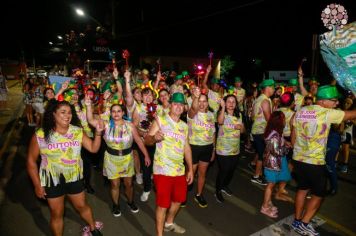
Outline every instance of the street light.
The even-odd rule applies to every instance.
[[[85,12],[81,9],[80,8],[76,8],[75,10],[77,14],[78,15],[82,17],[85,17],[86,16]],[[102,24],[96,19],[90,15],[86,15],[95,22],[101,27],[102,27]]]

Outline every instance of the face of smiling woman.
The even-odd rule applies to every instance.
[[[72,114],[70,106],[66,105],[60,105],[57,110],[53,113],[56,125],[57,126],[65,127],[69,127],[72,118]]]
[[[111,116],[114,121],[118,121],[122,119],[123,115],[123,111],[121,107],[118,105],[114,105],[111,109]]]

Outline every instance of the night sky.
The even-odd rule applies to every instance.
[[[327,31],[320,19],[320,12],[333,1],[292,0],[294,1],[251,0],[175,1],[131,1],[116,0],[115,13],[117,39],[114,43],[116,48],[126,48],[136,54],[178,56],[207,57],[207,53],[212,49],[216,57],[231,55],[238,60],[248,60],[252,58],[261,58],[269,68],[290,69],[299,62],[302,56],[311,56],[312,34],[320,34]],[[48,41],[55,41],[58,34],[64,35],[72,29],[78,32],[83,31],[88,23],[95,26],[95,22],[87,18],[80,18],[75,13],[74,8],[79,5],[90,15],[111,29],[111,0],[93,0],[79,1],[57,0],[39,0],[37,1],[1,1],[1,11],[2,48],[0,52],[0,58],[18,59],[21,51],[24,51],[26,58],[42,55],[48,47]],[[356,19],[356,8],[351,6],[352,0],[336,2],[345,6],[348,12],[350,23]]]

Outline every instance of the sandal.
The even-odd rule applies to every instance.
[[[260,213],[261,211],[261,213],[266,215],[272,218],[276,218],[278,217],[277,212],[273,211],[270,207],[266,208],[265,209],[262,205],[261,207]]]
[[[278,212],[278,208],[271,203],[273,202],[271,202],[268,204],[270,209],[275,212],[277,213]]]

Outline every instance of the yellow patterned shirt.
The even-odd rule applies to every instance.
[[[246,94],[246,93],[245,89],[241,88],[235,88],[234,90],[234,94],[236,97],[238,102],[239,110],[242,112],[244,109],[243,104],[244,106],[243,102],[245,98]]]
[[[187,124],[180,120],[176,123],[168,114],[164,114],[166,115],[156,117],[160,128],[164,135],[164,139],[160,142],[156,143],[156,149],[154,157],[153,166],[153,173],[158,175],[173,176],[181,176],[185,174],[184,157],[184,148],[188,139],[188,128]]]
[[[303,104],[304,100],[304,96],[300,95],[302,94],[297,93],[295,95],[294,93],[295,103],[295,110],[298,111],[300,110]]]
[[[238,124],[242,125],[242,121],[241,114],[239,118],[226,114],[225,114],[224,124],[219,126],[219,129],[217,137],[216,152],[219,155],[229,156],[232,155],[238,155],[240,152],[240,130],[236,128]]]
[[[252,118],[253,122],[251,134],[263,134],[265,130],[267,123],[266,119],[265,119],[262,107],[262,102],[267,99],[270,104],[270,108],[272,112],[272,103],[270,99],[264,94],[261,94],[256,100],[253,105]]]
[[[214,91],[209,89],[208,92],[208,101],[209,105],[213,110],[215,115],[215,117],[218,111],[220,106],[221,96],[218,92],[214,92]]]
[[[168,113],[170,109],[169,105],[167,108],[163,108],[163,106],[161,105],[157,105],[156,112],[157,115],[160,116],[165,115],[163,114],[168,114]]]
[[[45,186],[50,187],[52,178],[54,186],[58,185],[60,182],[60,176],[63,175],[66,183],[78,181],[83,178],[82,168],[83,166],[81,156],[81,152],[83,133],[83,129],[72,125],[70,125],[66,134],[64,136],[54,131],[50,136],[48,144],[44,138],[44,133],[42,129],[39,129],[35,132],[40,149],[41,161],[39,172],[41,186]]]
[[[324,108],[318,105],[304,106],[300,111],[297,111],[295,116],[293,120],[293,126],[296,132],[296,140],[294,145],[293,156],[294,160],[310,164],[319,165],[325,165],[326,146],[331,124],[340,124],[342,121],[345,114],[344,111],[333,109]]]
[[[198,112],[194,117],[192,120],[188,116],[189,138],[189,143],[193,145],[200,145],[200,146],[212,144],[214,142],[215,126],[215,120],[214,115],[212,112],[208,111],[207,113]]]
[[[288,107],[281,107],[283,108],[279,108],[278,110],[283,112],[285,116],[285,126],[283,131],[283,135],[284,137],[288,137],[292,134],[291,133],[290,121],[292,117],[295,112]]]

